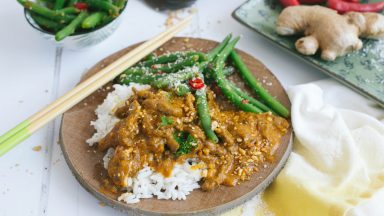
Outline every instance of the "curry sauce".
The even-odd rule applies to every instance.
[[[190,93],[181,97],[167,91],[150,89],[151,90],[138,91],[119,108],[114,113],[120,120],[115,126],[98,144],[98,151],[104,151],[111,147],[116,150],[109,163],[108,168],[109,181],[117,188],[127,187],[127,178],[135,176],[144,166],[149,166],[166,177],[171,175],[173,167],[176,163],[182,163],[189,158],[194,158],[203,163],[203,179],[201,183],[201,188],[206,191],[212,190],[220,185],[234,186],[247,179],[258,170],[258,166],[268,160],[273,160],[273,155],[282,137],[287,131],[289,124],[287,120],[269,113],[257,114],[240,111],[230,106],[221,98],[216,97],[215,93],[208,90],[207,95],[212,121],[212,127],[220,140],[217,144],[209,140],[201,128],[195,106],[195,97]],[[191,135],[194,141],[191,152],[187,154],[177,154],[180,144],[174,135],[180,132]]]

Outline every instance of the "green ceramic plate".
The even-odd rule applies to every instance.
[[[312,56],[310,57],[302,55],[295,50],[294,42],[299,38],[295,37],[283,37],[278,35],[275,31],[275,22],[278,15],[282,9],[278,4],[276,0],[249,0],[233,12],[233,17],[242,23],[251,28],[272,42],[286,49],[303,60],[320,69],[320,70],[364,95],[376,101],[384,107],[384,40],[364,40],[364,47],[360,51],[349,54],[343,57],[339,57],[336,61],[330,62],[322,61],[319,56]]]

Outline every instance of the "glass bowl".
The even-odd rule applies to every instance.
[[[72,35],[67,37],[61,41],[55,41],[55,34],[46,30],[41,28],[34,20],[31,16],[28,10],[24,9],[24,14],[27,21],[34,30],[51,43],[58,47],[62,47],[67,49],[74,50],[88,48],[97,44],[103,41],[107,38],[113,33],[115,32],[121,22],[123,14],[124,15],[127,3],[122,10],[118,17],[117,17],[109,23],[105,25],[96,28],[89,32],[85,32],[75,33]]]

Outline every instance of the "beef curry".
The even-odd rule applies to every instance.
[[[256,114],[240,111],[208,89],[207,95],[212,121],[212,127],[220,140],[217,144],[209,140],[206,136],[200,125],[196,110],[194,96],[190,93],[181,97],[177,96],[171,92],[161,90],[149,89],[151,90],[138,91],[119,108],[115,109],[115,114],[120,120],[111,131],[98,143],[98,151],[104,151],[109,148],[115,148],[115,152],[108,165],[108,173],[110,182],[117,188],[123,188],[127,186],[127,178],[135,176],[143,167],[148,166],[166,177],[170,175],[175,164],[184,162],[187,158],[194,158],[201,162],[199,166],[203,165],[202,179],[201,188],[205,191],[210,191],[220,185],[234,186],[245,180],[249,179],[251,175],[257,171],[259,166],[265,162],[273,160],[273,155],[283,135],[287,132],[289,125],[288,121],[271,113]],[[189,141],[189,146],[182,146],[180,140]]]

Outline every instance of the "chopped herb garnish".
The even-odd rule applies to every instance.
[[[185,132],[176,132],[174,135],[175,140],[179,143],[179,148],[174,154],[177,156],[179,156],[190,153],[192,150],[192,149],[196,147],[197,143],[196,139],[191,135]]]
[[[161,122],[160,126],[164,126],[171,125],[174,123],[173,119],[169,118],[165,116],[161,116]]]

